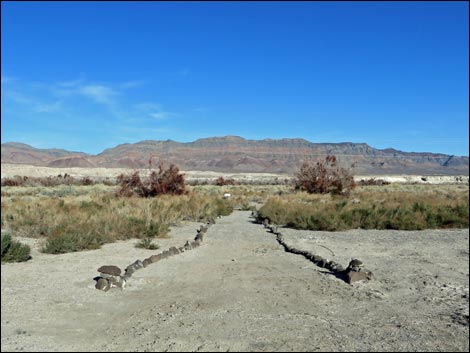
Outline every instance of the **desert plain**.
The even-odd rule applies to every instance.
[[[315,231],[280,228],[287,242],[297,248],[314,252],[346,266],[352,257],[360,259],[373,274],[372,280],[350,284],[301,256],[285,252],[274,235],[253,219],[251,211],[235,210],[232,214],[218,218],[206,233],[201,246],[142,268],[129,279],[124,289],[112,288],[107,292],[96,290],[94,278],[101,265],[115,265],[123,269],[137,259],[142,260],[172,246],[180,246],[193,239],[202,223],[185,221],[171,227],[169,237],[158,239],[159,250],[135,248],[136,240],[125,240],[103,245],[100,249],[60,254],[47,254],[40,251],[42,239],[19,236],[14,238],[31,246],[31,261],[1,264],[1,351],[469,351],[469,229],[440,229],[413,231],[356,229],[338,232]]]

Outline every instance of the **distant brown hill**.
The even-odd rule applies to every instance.
[[[230,172],[258,172],[293,173],[306,158],[317,158],[332,154],[347,165],[355,163],[355,174],[415,174],[438,175],[469,175],[469,158],[465,156],[457,156],[435,153],[402,152],[391,148],[380,150],[363,143],[314,143],[301,139],[279,139],[249,140],[236,136],[226,136],[200,139],[192,142],[182,143],[170,140],[162,141],[148,140],[130,144],[122,144],[104,151],[97,155],[93,155],[56,149],[38,149],[22,143],[2,143],[1,154],[1,162],[57,167],[112,167],[143,168],[148,167],[148,162],[151,157],[154,166],[161,160],[174,163],[184,170],[192,170]]]

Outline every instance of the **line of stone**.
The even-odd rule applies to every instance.
[[[276,235],[276,239],[280,245],[282,245],[286,252],[287,252],[303,256],[308,260],[312,262],[319,267],[328,269],[331,272],[338,278],[339,278],[350,284],[359,281],[365,281],[370,280],[374,277],[371,271],[363,267],[363,262],[357,259],[352,259],[346,268],[345,268],[340,264],[332,260],[326,259],[319,255],[303,250],[297,249],[289,245],[285,242],[283,234],[278,230],[278,226],[269,224],[269,221],[266,217],[263,221],[264,227],[270,230],[270,232]]]
[[[95,289],[106,291],[113,287],[117,287],[123,289],[125,288],[127,282],[135,272],[152,264],[167,258],[193,249],[201,245],[204,235],[211,225],[215,224],[214,219],[210,219],[205,225],[203,225],[197,230],[197,234],[193,241],[187,241],[183,246],[179,247],[174,246],[158,254],[153,255],[143,260],[137,260],[125,268],[125,272],[121,276],[121,270],[119,267],[112,265],[101,266],[97,271],[101,274],[93,279],[96,281]]]

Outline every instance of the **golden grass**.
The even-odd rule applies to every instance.
[[[300,229],[323,230],[344,230],[354,228],[377,229],[396,229],[413,230],[431,228],[467,228],[469,223],[468,208],[468,202],[469,190],[467,185],[388,185],[386,186],[365,186],[356,188],[349,199],[338,196],[298,193],[269,199],[259,212],[259,218],[269,218],[272,222]]]
[[[175,225],[184,220],[195,221],[205,221],[210,218],[229,214],[233,208],[231,202],[218,197],[193,193],[178,196],[164,195],[154,198],[140,198],[136,197],[122,198],[117,197],[112,193],[97,193],[91,192],[85,195],[57,197],[34,197],[29,195],[2,197],[1,208],[1,217],[2,227],[10,230],[17,235],[33,237],[43,237],[48,239],[48,244],[55,241],[57,243],[50,249],[44,248],[48,252],[63,252],[94,248],[98,248],[102,244],[121,239],[137,238],[141,239],[166,236],[169,225]]]
[[[360,227],[367,228],[420,229],[442,227],[468,227],[468,203],[469,185],[412,185],[394,184],[383,186],[361,186],[354,189],[349,198],[338,196],[310,194],[303,192],[295,192],[292,187],[285,185],[230,185],[220,186],[210,185],[188,186],[188,194],[179,196],[163,195],[154,198],[116,197],[117,186],[107,186],[99,184],[87,186],[23,187],[1,187],[1,229],[6,229],[16,236],[37,237],[47,239],[44,251],[55,253],[97,248],[106,243],[121,239],[137,238],[148,242],[152,239],[167,236],[168,227],[183,221],[205,221],[216,216],[229,214],[234,207],[246,210],[263,205],[260,210],[260,217],[269,217],[273,222],[303,229],[341,230]],[[224,192],[232,195],[228,201],[221,198]]]

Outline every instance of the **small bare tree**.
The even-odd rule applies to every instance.
[[[320,159],[315,162],[306,159],[294,176],[294,185],[296,190],[304,190],[310,193],[318,193],[323,194],[329,192],[335,194],[349,195],[350,192],[355,186],[354,178],[352,172],[353,165],[349,168],[339,167],[336,156],[332,155],[328,155],[325,159]]]

